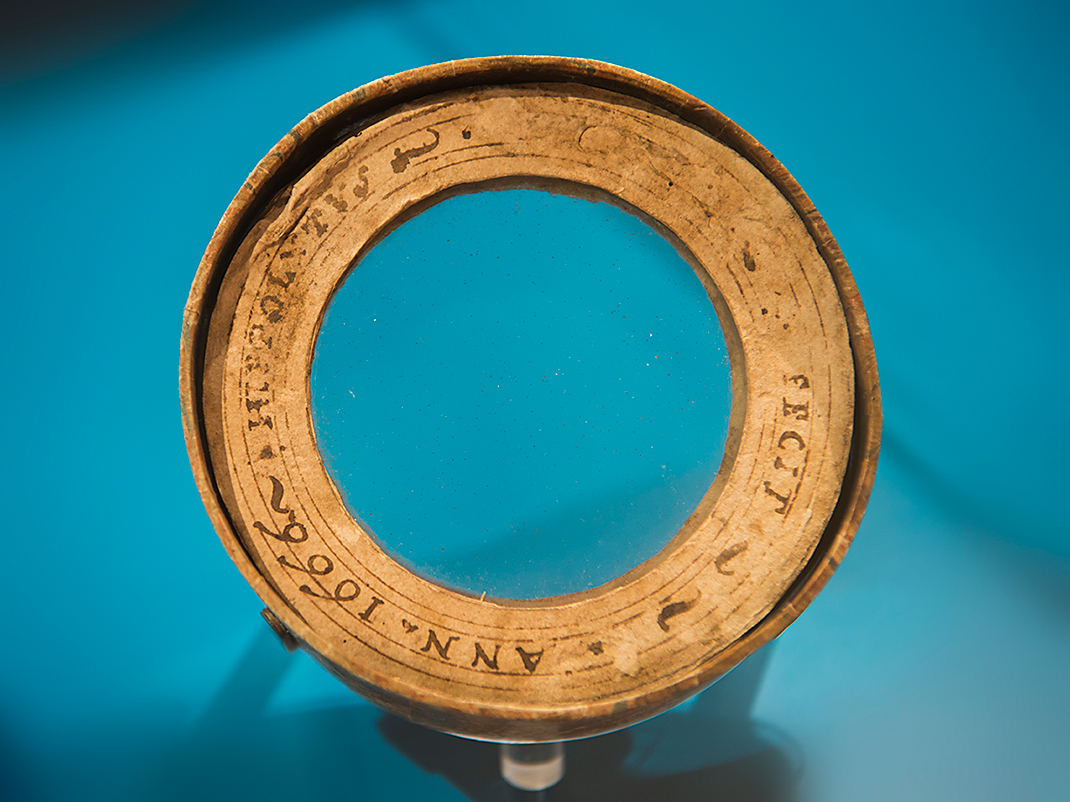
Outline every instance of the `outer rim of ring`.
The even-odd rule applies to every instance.
[[[228,207],[214,233],[197,270],[184,313],[180,361],[180,391],[184,432],[193,473],[205,508],[229,556],[258,596],[312,652],[346,683],[385,708],[437,729],[514,740],[562,740],[607,732],[658,714],[701,690],[786,629],[813,600],[839,566],[858,529],[875,480],[882,425],[879,379],[868,321],[855,282],[831,232],[801,187],[771,153],[731,120],[708,105],[669,84],[625,68],[590,60],[541,56],[506,56],[459,60],[415,69],[369,83],[340,97],[308,115],[260,161]],[[850,456],[837,505],[816,549],[803,571],[769,614],[680,685],[642,698],[641,704],[577,720],[568,710],[558,719],[520,723],[494,718],[485,710],[447,709],[390,693],[341,669],[322,656],[332,651],[319,635],[288,614],[287,606],[259,572],[241,544],[217,489],[207,447],[201,398],[205,341],[218,287],[237,246],[265,204],[283,187],[299,176],[341,137],[399,104],[450,89],[531,82],[565,82],[585,84],[636,97],[671,112],[736,151],[764,174],[797,211],[833,276],[846,317],[855,371],[855,416]]]

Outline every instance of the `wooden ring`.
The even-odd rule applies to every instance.
[[[507,57],[444,63],[386,78],[349,93],[308,116],[261,161],[224,215],[198,270],[185,313],[181,368],[184,423],[191,463],[206,507],[229,554],[282,627],[350,687],[390,710],[437,729],[477,738],[519,741],[562,740],[601,733],[651,717],[707,686],[790,624],[828,581],[857,530],[874,478],[880,434],[879,384],[868,326],[856,287],[836,243],[802,189],[766,150],[722,114],[673,87],[620,67],[574,59]],[[539,187],[612,202],[641,216],[674,243],[703,281],[724,329],[732,365],[733,405],[725,456],[718,476],[685,526],[661,553],[610,583],[582,593],[525,601],[473,597],[422,578],[393,560],[347,510],[317,450],[310,412],[309,377],[319,325],[336,289],[368,250],[398,224],[451,194],[507,187]]]

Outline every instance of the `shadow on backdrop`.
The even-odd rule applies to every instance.
[[[886,427],[882,436],[882,459],[897,463],[917,492],[954,521],[963,522],[965,531],[980,534],[984,540],[980,545],[980,551],[999,563],[1006,578],[1017,583],[1022,594],[1035,599],[1064,620],[1070,620],[1070,559],[1065,552],[1037,546],[1037,542],[1050,544],[1055,541],[1049,538],[1037,538],[1026,531],[1028,524],[990,509],[980,510],[962,489],[942,476],[912,445],[910,440],[892,427]]]
[[[471,741],[429,730],[361,704],[272,716],[263,713],[292,660],[269,632],[262,632],[252,643],[196,726],[177,742],[145,745],[136,762],[146,768],[133,798],[181,802],[192,798],[280,800],[351,797],[360,788],[362,798],[411,798],[434,791],[441,776],[472,802],[541,798],[512,789],[499,777],[498,745]],[[770,652],[768,646],[690,703],[650,721],[616,733],[567,744],[565,780],[542,795],[545,800],[592,800],[681,802],[685,800],[730,799],[736,802],[788,802],[793,799],[801,764],[797,747],[782,735],[763,729],[749,717]],[[98,787],[85,798],[108,798],[109,789]]]
[[[764,729],[751,720],[751,711],[770,652],[769,646],[738,666],[734,671],[689,704],[651,720],[617,732],[566,744],[566,774],[559,784],[541,793],[523,792],[508,786],[499,774],[498,744],[471,741],[439,733],[387,714],[376,725],[384,738],[426,773],[442,776],[473,802],[503,802],[510,800],[649,802],[678,802],[716,799],[737,802],[785,802],[796,799],[796,787],[801,766],[798,748],[779,734]]]
[[[72,0],[0,0],[3,23],[0,27],[0,86],[10,85],[71,67],[127,46],[134,40],[145,36],[174,35],[179,48],[200,56],[211,50],[232,49],[272,34],[302,26],[354,7],[375,4],[372,0],[306,0],[298,7],[282,0],[265,0],[253,3],[248,0]],[[395,8],[404,2],[390,3]]]
[[[311,786],[328,797],[352,796],[352,789],[360,784],[363,770],[358,757],[367,750],[369,731],[374,739],[375,710],[369,706],[342,707],[277,716],[264,715],[272,695],[294,658],[284,650],[272,632],[263,631],[254,640],[195,727],[166,749],[154,748],[145,762],[151,763],[136,798],[166,802],[195,799],[220,799],[295,800],[308,798]]]

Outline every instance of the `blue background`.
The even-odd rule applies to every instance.
[[[886,429],[879,481],[855,547],[825,592],[786,634],[692,704],[633,730],[571,747],[572,770],[558,798],[707,798],[732,787],[766,798],[1028,800],[1065,799],[1069,765],[1070,547],[1065,419],[1070,371],[1066,354],[1067,20],[1055,3],[616,3],[340,2],[46,2],[3,5],[0,46],[0,146],[6,157],[0,196],[4,289],[3,409],[6,422],[0,591],[6,625],[0,670],[0,793],[11,799],[318,798],[506,799],[486,747],[415,730],[342,691],[303,655],[286,656],[257,616],[260,605],[219,548],[190,477],[178,414],[176,367],[180,315],[196,265],[220,215],[256,161],[309,111],[368,80],[427,63],[475,55],[543,53],[602,59],[655,75],[709,102],[751,132],[789,168],[826,218],[852,267],[870,315],[883,381]]]

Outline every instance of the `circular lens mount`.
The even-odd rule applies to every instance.
[[[850,272],[822,219],[785,169],[751,137],[715,110],[669,85],[620,67],[575,59],[504,57],[435,65],[377,81],[336,100],[306,118],[260,163],[226,212],[202,261],[187,305],[182,346],[182,395],[187,444],[202,497],[224,546],[281,626],[350,687],[388,709],[431,727],[471,737],[511,741],[552,741],[603,733],[655,715],[705,687],[792,623],[836,569],[857,529],[873,482],[880,435],[879,384],[867,321]],[[641,217],[673,243],[698,274],[721,321],[731,361],[733,402],[721,471],[687,522],[663,551],[617,579],[583,593],[528,601],[475,597],[426,580],[396,562],[348,511],[323,462],[313,431],[309,379],[320,322],[337,289],[370,248],[401,223],[447,197],[481,190],[532,187],[610,202]]]

